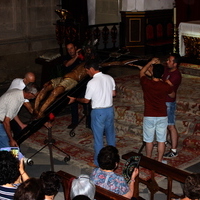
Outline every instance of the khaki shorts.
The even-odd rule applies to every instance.
[[[51,80],[52,84],[53,87],[55,88],[59,86],[61,86],[65,88],[65,91],[69,90],[76,86],[78,82],[70,78],[67,78],[59,77]]]

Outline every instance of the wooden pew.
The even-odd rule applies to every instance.
[[[96,200],[128,200],[128,198],[126,198],[113,192],[107,190],[98,186],[96,186],[96,190],[95,197]],[[65,200],[69,200],[68,197],[68,196],[70,192],[70,183],[72,178],[76,178],[76,177],[70,174],[63,171],[58,171],[57,174],[61,177],[61,181],[63,188],[65,199]]]
[[[183,184],[184,184],[186,177],[191,174],[184,171],[170,166],[157,161],[149,158],[140,154],[133,152],[129,152],[129,153],[122,155],[122,158],[126,160],[132,156],[140,155],[142,156],[140,162],[139,166],[144,168],[150,170],[151,177],[149,180],[145,180],[138,177],[136,179],[134,193],[134,195],[137,199],[139,196],[139,184],[141,183],[146,185],[150,192],[150,199],[153,200],[154,198],[154,194],[159,191],[163,193],[167,196],[167,200],[171,200],[171,198],[183,198],[183,195],[176,194],[172,191],[173,185],[173,181],[177,181]],[[163,188],[158,185],[160,184],[156,182],[155,178],[157,174],[161,175],[167,178],[167,188]]]

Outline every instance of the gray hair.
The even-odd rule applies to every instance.
[[[71,189],[70,194],[71,199],[73,199],[75,196],[79,195],[83,195],[87,196],[92,200],[94,200],[95,192],[96,190],[95,185],[92,181],[88,175],[85,175],[83,174],[81,175],[77,178],[72,181]]]
[[[27,93],[31,93],[35,95],[39,92],[38,91],[37,87],[35,83],[30,83],[32,82],[28,83],[24,89],[22,90]]]

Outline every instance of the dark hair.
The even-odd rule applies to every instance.
[[[23,90],[23,91],[27,93],[31,93],[35,95],[36,94],[38,93],[38,88],[36,84],[31,82],[30,83],[29,82]]]
[[[164,72],[164,66],[161,64],[154,64],[153,67],[153,77],[156,78],[161,78]]]
[[[84,195],[79,195],[75,196],[72,200],[91,200],[88,196]]]
[[[110,170],[114,170],[116,167],[116,163],[119,163],[120,159],[117,148],[113,146],[109,145],[101,149],[98,155],[98,160],[99,166],[101,169]]]
[[[32,178],[31,178],[27,180],[26,181],[21,183],[18,187],[14,195],[14,200],[44,200],[45,195],[44,195],[42,183],[41,183],[40,179]]]
[[[69,41],[66,43],[65,42],[65,47],[70,44],[74,45],[74,47],[77,47],[77,43],[76,45],[75,42]]]
[[[171,53],[170,56],[174,57],[174,63],[180,64],[180,62],[181,58],[179,54],[175,53]]]
[[[200,197],[200,174],[192,174],[188,176],[185,181],[184,187],[183,191],[184,189],[184,192],[185,196],[191,199],[199,199]]]
[[[0,151],[0,185],[3,185],[9,183],[14,183],[20,175],[19,168],[19,160],[15,157],[14,157],[12,153],[7,151]]]
[[[92,59],[88,60],[85,64],[85,68],[87,69],[94,68],[94,70],[98,71],[100,67],[99,64],[99,62],[95,59]]]
[[[43,172],[40,177],[40,179],[43,185],[45,195],[49,196],[53,195],[55,196],[58,192],[60,188],[60,177],[55,173],[57,172],[50,171],[46,171],[48,172]]]

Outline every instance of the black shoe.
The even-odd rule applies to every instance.
[[[177,152],[173,152],[171,149],[169,152],[164,154],[163,157],[166,158],[173,158],[178,156],[178,153]]]
[[[78,124],[71,123],[67,128],[70,129],[74,129]]]

